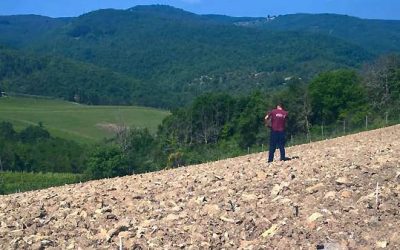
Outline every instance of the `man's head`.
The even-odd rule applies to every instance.
[[[284,107],[282,102],[279,102],[276,107],[278,109],[283,109]]]

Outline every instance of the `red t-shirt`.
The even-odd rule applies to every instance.
[[[287,111],[278,109],[273,109],[272,111],[268,113],[268,119],[271,119],[271,127],[273,131],[277,131],[280,132],[285,130],[285,124],[288,113]]]

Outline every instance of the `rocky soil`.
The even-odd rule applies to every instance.
[[[254,154],[215,162],[154,173],[102,180],[5,196],[0,197],[0,249],[121,249],[151,249],[380,249],[400,249],[400,125],[325,141],[287,148],[288,155],[300,157],[286,162],[265,163],[266,153]]]

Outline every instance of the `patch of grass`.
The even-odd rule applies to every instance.
[[[7,171],[5,172],[0,172],[0,194],[8,194],[12,193],[29,191],[68,184],[76,183],[85,180],[84,175],[80,174],[64,173],[38,173],[16,172],[11,172]]]
[[[54,136],[86,143],[92,143],[111,136],[115,134],[115,128],[119,126],[123,126],[147,128],[152,132],[156,131],[157,127],[161,122],[169,113],[168,111],[134,106],[91,106],[58,100],[54,100],[42,98],[10,97],[0,97],[0,121],[8,121],[14,124],[16,129],[21,129],[32,124],[37,125],[40,121],[48,131]]]

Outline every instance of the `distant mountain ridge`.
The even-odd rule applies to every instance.
[[[385,20],[363,19],[345,15],[329,14],[292,14],[288,15],[279,16],[270,21],[263,19],[257,19],[247,22],[247,26],[260,27],[268,30],[283,31],[299,31],[323,34],[339,38],[358,45],[371,51],[377,53],[400,52],[400,21],[396,20]]]
[[[35,15],[15,15],[11,16],[0,16],[0,44],[4,44],[11,47],[19,48],[23,47],[28,46],[31,41],[36,39],[42,35],[50,30],[60,28],[67,24],[71,18],[52,18],[43,16]]]
[[[354,31],[350,31],[354,36],[346,39],[346,28],[359,23],[364,28],[377,22],[335,15],[296,15],[280,16],[271,21],[264,18],[240,18],[218,15],[198,15],[179,9],[162,5],[138,6],[125,10],[106,9],[90,12],[75,18],[52,18],[36,16],[0,16],[0,43],[18,49],[32,51],[39,54],[47,54],[69,58],[102,67],[140,80],[144,87],[135,90],[136,104],[160,107],[177,107],[189,102],[196,96],[207,91],[223,91],[233,93],[245,93],[256,89],[265,90],[279,87],[287,77],[299,77],[306,80],[323,71],[340,68],[356,68],[381,53],[400,51],[399,40],[392,40],[391,36],[400,36],[400,21],[378,22],[374,32],[382,27],[394,27],[391,32],[379,31],[379,37],[362,31],[357,35]],[[312,28],[311,23],[321,22],[318,29]],[[341,21],[347,25],[336,25],[332,18]],[[332,35],[329,31],[330,26],[334,31]],[[385,38],[386,32],[391,37]]]

